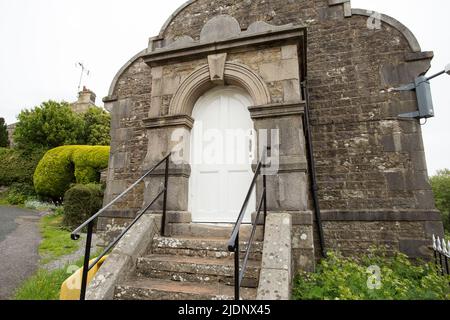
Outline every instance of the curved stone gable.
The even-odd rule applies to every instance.
[[[311,25],[329,20],[349,18],[353,16],[362,16],[366,19],[371,16],[372,11],[363,9],[351,9],[351,0],[304,0],[300,1],[282,0],[270,1],[268,5],[266,1],[204,0],[189,0],[180,6],[167,20],[162,27],[158,36],[151,38],[150,43],[155,40],[160,40],[165,43],[166,47],[184,46],[199,38],[206,22],[217,15],[231,15],[240,26],[241,30],[256,31],[262,24],[264,28],[264,23],[272,25],[301,24]],[[409,45],[411,52],[421,52],[420,45],[412,32],[400,22],[389,16],[382,14],[380,16],[382,23],[391,27],[402,35]],[[108,96],[104,99],[107,101],[115,98],[115,93],[119,79],[132,64],[136,62],[152,48],[148,48],[141,51],[129,60],[117,73],[111,84]],[[262,14],[254,14],[261,11],[262,6],[264,12],[271,12]]]

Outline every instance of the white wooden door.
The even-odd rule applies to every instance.
[[[189,209],[192,214],[193,222],[208,223],[224,223],[235,222],[238,216],[253,178],[253,172],[251,166],[251,153],[252,143],[250,137],[252,133],[253,125],[248,108],[252,103],[250,97],[241,89],[234,87],[218,87],[208,92],[199,99],[194,108],[193,115],[195,122],[191,136],[191,174],[189,192]],[[256,203],[256,196],[254,191],[247,209],[244,222],[251,222],[251,214],[255,211]]]

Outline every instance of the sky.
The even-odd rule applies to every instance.
[[[82,61],[90,72],[82,83],[97,94],[97,104],[101,105],[101,99],[106,96],[113,77],[125,62],[147,46],[149,38],[158,34],[161,27],[167,19],[185,0],[167,0],[163,1],[143,0],[0,0],[0,117],[4,117],[8,123],[13,123],[22,109],[31,108],[49,99],[71,101],[76,101],[81,70],[76,64]],[[429,1],[417,0],[352,0],[352,7],[373,10],[392,16],[407,26],[416,36],[424,51],[434,51],[435,55],[429,75],[441,71],[450,60],[450,20],[447,15],[450,10],[450,0],[433,0]],[[450,167],[450,88],[450,76],[442,76],[432,81],[432,86],[436,117],[430,120],[423,127],[423,133],[429,173],[434,174],[437,170]]]

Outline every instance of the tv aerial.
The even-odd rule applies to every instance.
[[[78,92],[82,91],[81,90],[81,86],[83,78],[85,75],[88,76],[90,75],[90,71],[87,68],[83,62],[77,62],[76,65],[77,69],[79,67],[81,68],[81,72],[78,87]]]

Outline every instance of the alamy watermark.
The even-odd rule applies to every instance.
[[[195,129],[191,134],[188,130],[182,129],[175,129],[171,136],[171,141],[173,145],[171,149],[172,157],[172,161],[176,164],[190,163],[193,166],[250,166],[258,163],[262,159],[264,166],[264,174],[269,175],[275,175],[279,172],[280,164],[280,129],[261,129],[257,131],[253,129],[246,130],[242,129],[228,129],[224,130],[214,129],[205,129],[206,126],[201,122],[197,122]]]
[[[382,17],[381,13],[375,11],[371,11],[369,10],[366,12],[370,15],[368,19],[367,20],[367,28],[371,30],[381,30],[381,25],[382,27],[381,20],[382,22]]]
[[[368,289],[373,290],[378,290],[382,288],[381,269],[378,265],[374,265],[367,268],[367,272],[369,275],[367,281],[367,285]]]

